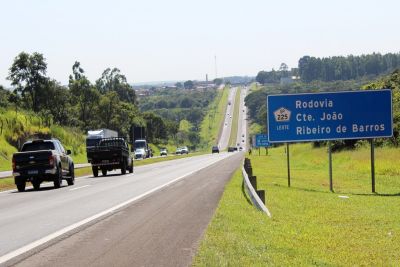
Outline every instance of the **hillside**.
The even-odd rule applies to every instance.
[[[23,111],[18,111],[18,113],[9,109],[2,109],[0,115],[0,171],[9,170],[11,169],[11,164],[12,154],[18,150],[18,146],[23,144],[27,140],[34,138],[56,138],[60,140],[66,149],[71,149],[73,158],[76,164],[86,162],[85,147],[85,138],[83,133],[77,129],[66,127],[62,127],[56,124],[52,124],[35,114]]]

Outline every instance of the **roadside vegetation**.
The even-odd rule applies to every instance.
[[[327,152],[325,148],[314,148],[309,144],[291,145],[291,165],[292,187],[287,188],[286,157],[283,146],[269,149],[269,156],[250,156],[254,173],[257,177],[258,188],[266,190],[266,204],[272,214],[271,219],[253,207],[242,190],[242,177],[239,169],[227,186],[213,219],[206,232],[193,266],[264,266],[268,265],[289,266],[319,265],[328,266],[397,266],[400,261],[400,183],[400,148],[376,148],[376,194],[371,193],[370,163],[369,150],[366,146],[355,150],[338,152],[333,155],[333,178],[335,194],[329,191]]]
[[[237,135],[238,131],[239,109],[240,111],[240,102],[241,88],[239,87],[236,92],[234,106],[234,108],[232,116],[232,124],[229,142],[229,146],[234,147],[236,147]]]
[[[155,155],[159,154],[160,148],[166,147],[170,153],[175,151],[178,146],[187,146],[193,151],[199,149],[201,144],[200,129],[209,105],[220,104],[215,99],[218,92],[213,88],[197,90],[192,81],[185,82],[184,87],[175,90],[171,89],[155,92],[153,96],[138,100],[135,92],[132,87],[128,84],[127,79],[118,68],[107,68],[93,84],[87,77],[85,71],[80,63],[76,61],[72,66],[68,84],[64,86],[47,75],[47,63],[43,54],[21,52],[15,58],[10,68],[8,77],[13,87],[13,91],[6,89],[0,85],[0,171],[10,169],[12,155],[25,141],[35,138],[58,138],[67,149],[71,149],[75,163],[81,163],[86,162],[85,143],[85,135],[88,130],[106,128],[114,130],[129,141],[133,134],[133,126],[146,127],[147,139]]]
[[[218,93],[213,102],[209,105],[207,114],[205,115],[200,127],[200,134],[201,146],[208,151],[212,146],[217,144],[221,129],[222,129],[226,108],[228,104],[228,98],[229,94],[230,86],[225,86],[223,90],[218,90]]]

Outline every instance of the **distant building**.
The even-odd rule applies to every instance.
[[[280,81],[280,85],[286,85],[291,84],[299,80],[299,77],[295,76],[290,76],[292,77],[281,77]]]

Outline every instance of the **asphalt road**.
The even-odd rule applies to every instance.
[[[227,106],[226,112],[225,114],[224,123],[221,136],[219,141],[218,144],[220,151],[227,149],[229,142],[231,132],[232,122],[235,103],[236,90],[238,90],[238,88],[236,87],[232,87],[230,91],[228,97],[228,103],[230,102],[231,104]]]
[[[237,144],[242,147],[243,151],[246,151],[247,147],[247,145],[246,147],[248,137],[247,134],[247,108],[245,105],[245,101],[244,101],[248,91],[247,87],[245,87],[241,89],[240,99],[239,106],[239,112],[237,138]]]
[[[41,250],[33,251],[34,255],[18,263],[17,266],[110,266],[189,266],[196,252],[200,240],[213,214],[227,182],[241,161],[242,155],[238,152],[231,157],[213,155],[219,158],[226,158],[221,161],[189,176],[177,183],[138,201],[102,220],[72,235],[65,236],[58,242]]]
[[[19,255],[71,230],[84,223],[101,218],[158,190],[164,186],[173,184],[186,177],[234,155],[225,153],[211,155],[205,155],[169,161],[137,167],[134,174],[109,176],[96,178],[88,177],[77,179],[76,184],[69,187],[65,186],[60,189],[53,189],[52,183],[42,185],[42,189],[38,191],[29,190],[20,194],[14,190],[0,192],[0,264],[11,258]],[[228,164],[231,172],[238,167],[237,161],[235,164]],[[220,162],[217,166],[225,166]],[[180,195],[175,195],[177,201]],[[206,179],[207,175],[200,178]]]

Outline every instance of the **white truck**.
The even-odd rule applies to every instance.
[[[88,133],[86,140],[86,147],[93,147],[97,145],[98,145],[100,140],[106,138],[114,138],[118,137],[118,133],[115,131],[108,129],[102,128],[104,129],[93,130],[89,130]]]
[[[134,141],[134,154],[135,159],[143,159],[148,158],[150,157],[149,148],[146,140],[144,139],[139,139]]]

